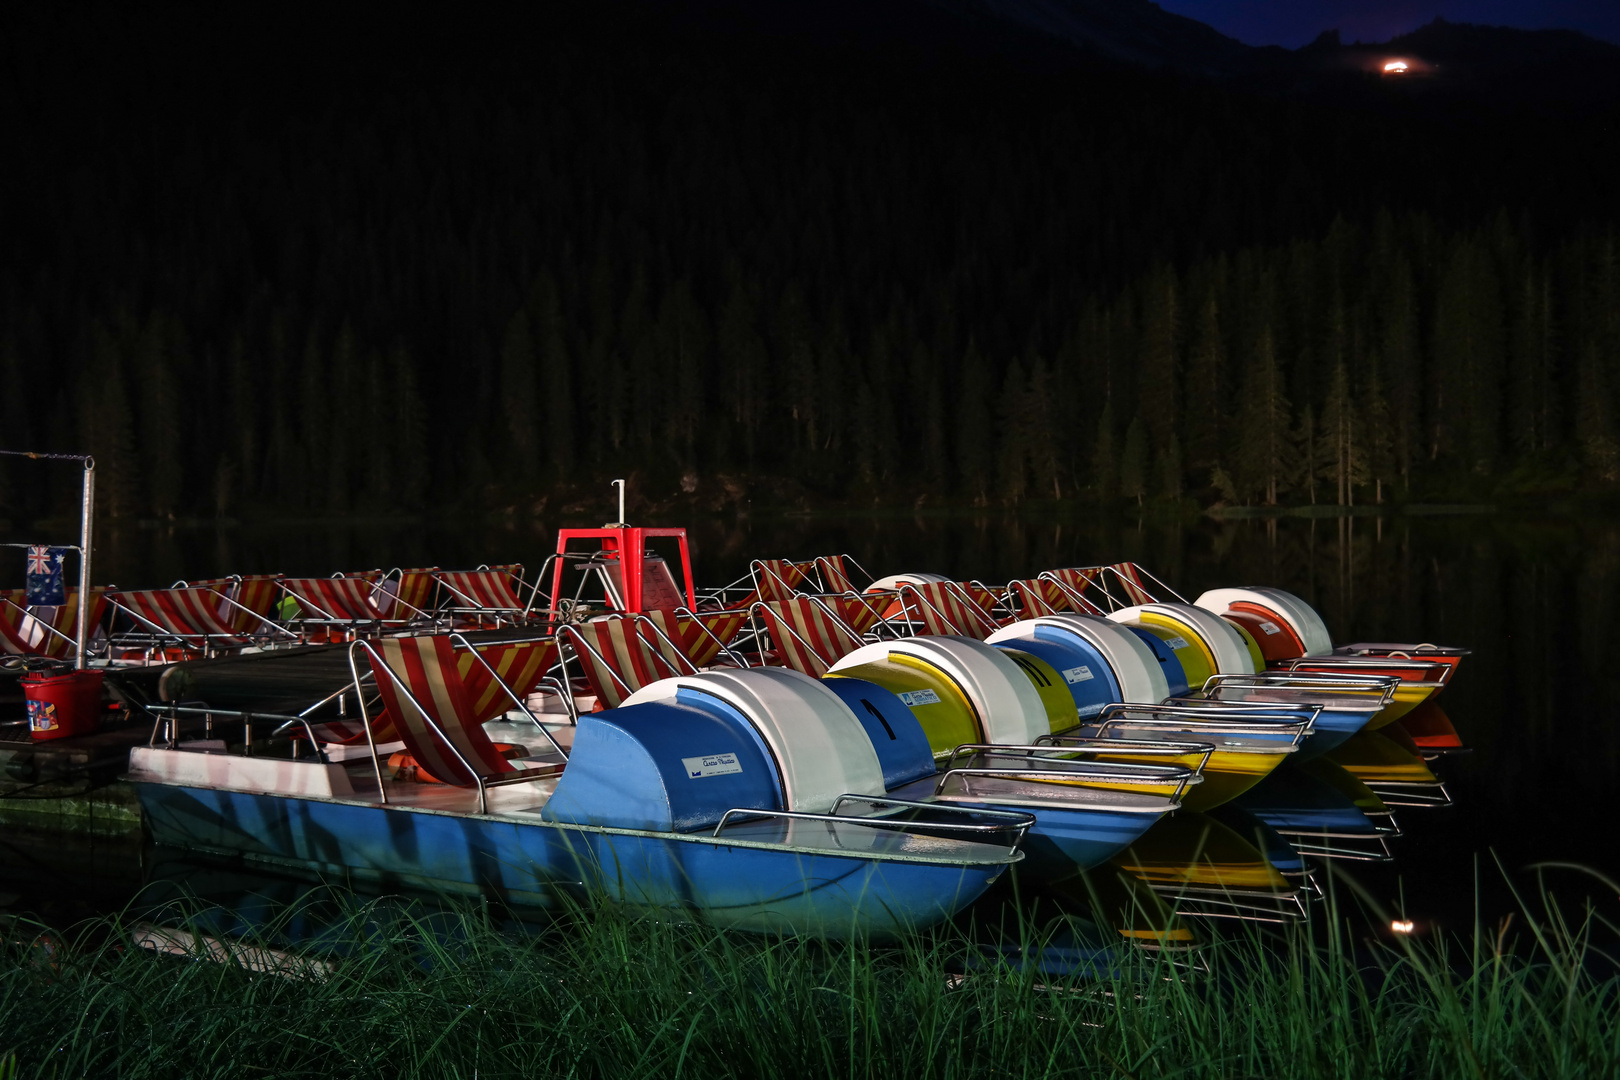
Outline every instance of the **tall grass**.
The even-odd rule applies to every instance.
[[[130,919],[105,919],[62,936],[19,920],[0,932],[0,1062],[15,1053],[18,1076],[215,1077],[882,1077],[1610,1077],[1620,1074],[1620,978],[1593,938],[1614,932],[1588,908],[1568,919],[1549,904],[1533,915],[1526,904],[1509,930],[1481,927],[1462,939],[1389,942],[1337,913],[1290,931],[1228,930],[1189,959],[1123,947],[1114,961],[1069,978],[990,960],[967,932],[952,931],[881,946],[751,937],[633,917],[604,904],[571,908],[538,933],[513,933],[476,908],[434,911],[373,901],[338,911],[316,932],[284,920],[239,939],[253,948],[204,944],[204,937],[167,939],[198,943],[189,955],[154,955]],[[199,907],[180,928],[217,936],[219,926]]]

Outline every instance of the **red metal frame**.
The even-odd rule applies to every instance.
[[[688,610],[696,610],[692,570],[686,530],[682,528],[615,527],[559,530],[548,618],[556,616],[570,540],[600,540],[600,551],[617,557],[621,563],[626,614],[642,614],[644,560],[647,540],[654,538],[674,538],[678,540],[684,588]]]

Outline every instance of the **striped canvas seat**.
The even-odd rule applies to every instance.
[[[847,572],[843,555],[817,557],[814,561],[815,575],[819,578],[824,593],[835,594],[843,594],[857,591]]]
[[[1105,615],[1105,610],[1086,596],[1088,591],[1098,588],[1098,580],[1104,568],[1093,568],[1070,568],[1047,571],[1040,574],[1040,580],[1057,585],[1063,592],[1073,610],[1082,614]]]
[[[391,572],[383,580],[379,589],[374,595],[374,602],[386,617],[404,619],[423,618],[431,611],[433,595],[438,583],[436,577],[440,568],[399,569]]]
[[[697,669],[685,660],[673,661],[654,649],[640,630],[635,619],[615,616],[596,620],[580,625],[559,627],[558,638],[567,637],[583,669],[586,680],[603,708],[617,707],[632,693],[653,682],[680,674],[691,674]]]
[[[299,603],[301,610],[300,620],[355,624],[366,623],[380,623],[387,621],[371,599],[372,585],[362,578],[354,577],[331,578],[279,579],[277,586]]]
[[[273,611],[279,591],[277,587],[279,575],[234,576],[178,582],[176,587],[210,588],[230,602],[221,604],[220,616],[238,636],[257,633],[273,620]]]
[[[452,640],[456,674],[465,688],[472,720],[480,724],[500,717],[534,692],[558,660],[558,643],[553,639],[474,646],[485,663],[479,663],[470,648],[460,647]],[[400,739],[395,716],[387,707],[372,719],[374,738],[380,743]],[[326,724],[325,737],[337,742],[354,743],[364,740],[364,729],[333,720]]]
[[[0,594],[0,649],[11,655],[28,655],[31,649],[20,630],[23,622],[28,616],[24,603],[26,595],[24,590],[8,590]]]
[[[864,644],[863,638],[850,627],[820,598],[800,597],[787,600],[755,604],[753,610],[763,621],[783,665],[816,678],[823,676],[835,662]]]
[[[494,644],[476,648],[490,668],[478,663],[469,650],[457,650],[457,669],[468,690],[475,719],[480,723],[495,719],[514,707],[513,696],[522,701],[536,689],[559,659],[559,646],[556,639]]]
[[[1021,619],[1062,613],[1071,609],[1069,598],[1062,588],[1055,582],[1044,579],[1027,579],[1008,582],[1007,595],[1009,602],[1017,611]]]
[[[213,649],[239,647],[251,640],[237,633],[234,626],[220,615],[226,598],[212,588],[188,587],[151,590],[126,590],[108,594],[111,602],[135,621],[137,634],[171,639],[191,649]]]
[[[519,771],[497,749],[476,718],[473,692],[460,672],[457,654],[448,635],[423,635],[411,637],[382,638],[364,645],[381,699],[415,763],[439,781],[464,787],[483,787],[486,781],[508,777]]]
[[[438,572],[433,576],[446,590],[450,598],[449,605],[453,610],[467,613],[497,615],[509,617],[522,614],[525,608],[514,587],[516,579],[503,568],[471,571],[451,572]]]
[[[888,593],[864,594],[855,592],[836,595],[824,595],[818,598],[847,626],[856,634],[864,637],[880,622],[885,621],[884,608],[888,603]]]
[[[788,600],[798,595],[798,588],[806,579],[814,563],[802,563],[779,559],[758,559],[750,563],[750,572],[754,582],[756,595],[750,599],[750,605],[760,600],[775,602]]]
[[[713,665],[721,652],[735,640],[748,614],[742,611],[727,611],[694,615],[683,610],[652,610],[640,617],[657,629],[649,638],[650,642],[673,668],[688,664],[696,669]]]
[[[1155,603],[1160,600],[1144,581],[1144,577],[1151,579],[1151,575],[1147,575],[1134,562],[1121,562],[1107,567],[1126,596],[1131,606]]]
[[[78,588],[65,588],[62,606],[25,608],[26,592],[19,590],[0,599],[0,647],[10,654],[65,659],[75,654],[78,627]],[[104,618],[108,604],[105,587],[94,587],[91,591],[87,624],[91,635]]]
[[[974,601],[961,584],[953,582],[928,582],[924,583],[907,583],[900,586],[901,597],[907,616],[915,628],[919,623],[930,635],[958,635],[983,640],[997,629],[998,625],[993,616]]]

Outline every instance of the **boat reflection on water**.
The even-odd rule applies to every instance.
[[[1305,918],[1309,894],[1299,877],[1291,881],[1254,842],[1213,816],[1185,811],[1161,822],[1113,861],[1115,866],[1143,883],[1169,901],[1178,912],[1205,917],[1275,922]]]
[[[1310,855],[1319,857],[1382,862],[1394,858],[1388,841],[1401,834],[1392,812],[1383,800],[1345,768],[1330,759],[1303,762],[1276,775],[1267,784],[1236,799],[1233,808],[1266,824],[1287,840],[1296,856]]]
[[[1452,806],[1452,797],[1432,766],[1448,756],[1466,752],[1448,716],[1432,701],[1378,731],[1362,731],[1321,756],[1288,762],[1227,804],[1205,814],[1182,811],[1158,823],[1111,863],[1122,875],[1153,892],[1178,916],[1276,922],[1304,920],[1324,894],[1316,874],[1324,859],[1344,863],[1389,863],[1395,860],[1402,831],[1394,810],[1413,812]]]

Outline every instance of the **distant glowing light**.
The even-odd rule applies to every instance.
[[[1411,920],[1391,920],[1390,929],[1394,932],[1400,934],[1410,934],[1414,932],[1414,922]]]
[[[1408,63],[1402,60],[1391,60],[1382,67],[1385,74],[1403,74],[1409,72],[1409,67]]]

